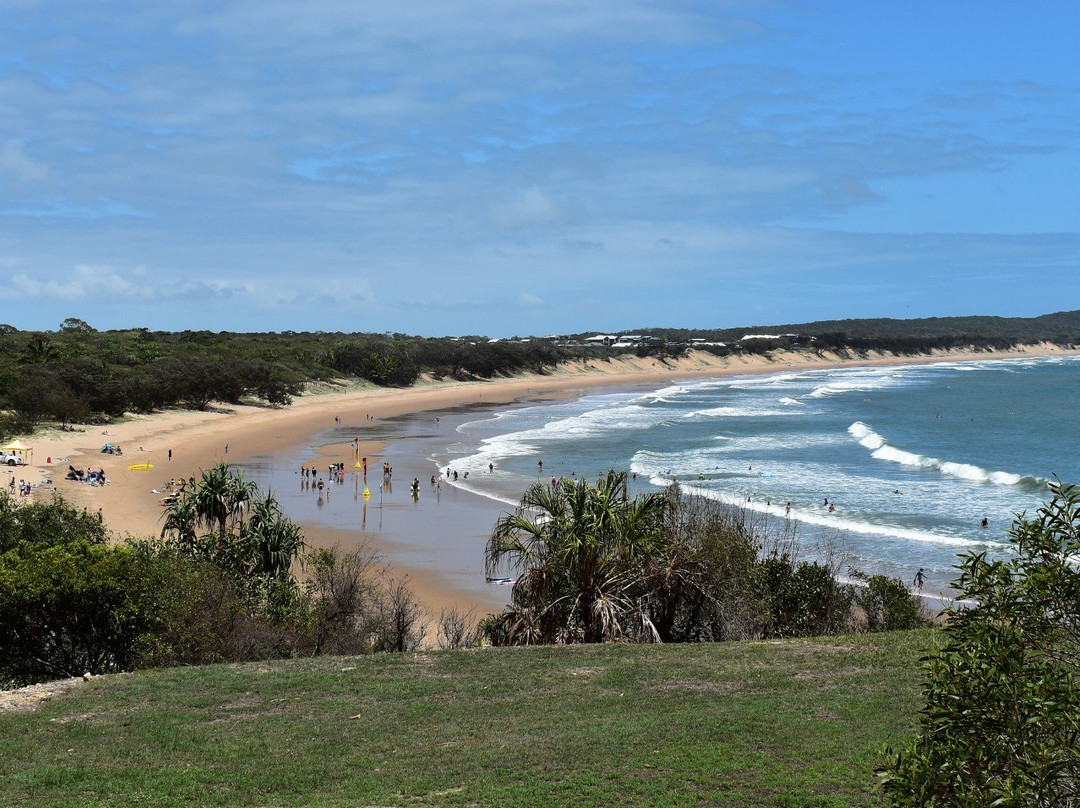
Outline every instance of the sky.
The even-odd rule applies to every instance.
[[[27,330],[54,330],[69,316],[101,329],[396,332],[429,336],[476,334],[503,337],[671,327],[718,328],[858,317],[1030,316],[1080,307],[1080,10],[1072,0],[1018,4],[968,1],[598,0],[269,0],[160,3],[0,0],[0,321]]]

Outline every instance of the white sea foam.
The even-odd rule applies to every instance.
[[[744,417],[769,417],[799,415],[805,414],[784,409],[777,409],[764,406],[759,407],[751,406],[723,406],[694,411],[681,416],[686,419],[693,419],[697,420],[715,418]]]
[[[883,379],[872,382],[842,381],[834,381],[817,387],[808,394],[808,398],[816,399],[856,392],[869,392],[881,389],[888,386]]]
[[[825,514],[800,509],[796,509],[789,514],[792,521],[820,527],[838,529],[862,535],[883,537],[950,547],[979,547],[1010,548],[1011,544],[1004,542],[971,540],[962,537],[909,529],[892,525],[871,523],[848,517],[841,511]],[[765,503],[755,500],[746,501],[745,498],[698,484],[694,481],[680,483],[684,490],[740,508],[773,516],[786,517],[785,506],[779,504]]]
[[[482,497],[515,508],[520,504],[520,500],[514,500],[513,498],[503,495],[491,490],[487,487],[482,485],[478,485],[471,479],[466,479],[460,477],[456,481],[443,478],[440,484],[451,486],[465,490]]]
[[[794,398],[788,397],[781,397],[779,400],[780,403],[789,406],[805,406],[805,403]]]
[[[885,444],[885,439],[861,422],[856,422],[848,428],[848,432],[865,447],[874,450],[879,448]]]
[[[997,485],[1012,486],[1023,484],[1033,488],[1045,487],[1047,481],[1040,478],[1003,471],[988,470],[972,464],[949,461],[910,452],[889,445],[884,438],[862,422],[856,422],[848,428],[848,433],[863,446],[871,450],[871,456],[877,459],[918,468],[933,470],[955,478],[978,482],[985,482]]]

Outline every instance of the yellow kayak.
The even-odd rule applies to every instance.
[[[144,463],[140,464],[136,464],[127,466],[129,470],[149,470],[154,468],[153,464],[149,463]]]

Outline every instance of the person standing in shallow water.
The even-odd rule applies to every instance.
[[[920,567],[913,581],[913,584],[920,593],[923,587],[924,579],[924,568]]]

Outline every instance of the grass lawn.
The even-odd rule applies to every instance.
[[[917,719],[921,653],[940,639],[933,630],[769,642],[656,646],[630,645],[434,652],[370,657],[341,657],[157,670],[96,679],[30,713],[0,715],[0,804],[5,806],[184,805],[561,806],[702,805],[798,808],[871,805],[879,749],[908,741]]]

